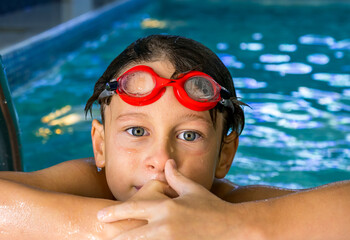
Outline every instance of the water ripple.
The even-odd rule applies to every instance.
[[[218,42],[216,46],[218,50],[227,50],[229,46],[228,43],[220,42],[219,44]]]
[[[285,55],[269,54],[264,54],[259,57],[260,62],[265,63],[275,63],[288,62],[290,61],[290,57],[289,55]]]
[[[266,64],[263,68],[267,71],[271,71],[280,72],[281,75],[290,74],[308,74],[312,71],[312,67],[311,66],[304,63],[299,63],[295,63],[274,64]]]
[[[350,39],[344,39],[346,40],[342,40],[335,43],[330,46],[330,48],[334,50],[334,49],[339,50],[350,50]]]
[[[254,89],[266,88],[267,84],[266,82],[259,82],[256,80],[252,78],[233,78],[233,81],[236,88]]]
[[[316,89],[305,87],[299,87],[297,92],[293,92],[292,95],[295,97],[300,97],[308,99],[314,99],[318,100],[323,99],[328,99],[332,102],[333,101],[338,100],[342,97],[341,96],[339,93],[328,91]]]
[[[218,54],[219,57],[226,67],[231,67],[235,68],[240,69],[244,68],[245,64],[237,60],[235,56],[228,54]]]
[[[333,37],[329,36],[313,34],[309,34],[299,37],[299,41],[301,44],[310,45],[326,45],[331,46],[335,43],[335,39]]]
[[[293,44],[279,44],[278,49],[283,52],[295,52],[297,49],[298,48],[297,45]]]
[[[260,51],[264,49],[264,44],[260,43],[248,43],[242,42],[240,45],[241,50],[256,51]]]
[[[308,62],[320,65],[324,65],[329,63],[330,60],[328,56],[324,54],[311,54],[307,56],[307,60]]]
[[[263,34],[261,33],[256,33],[252,34],[252,39],[258,41],[262,39],[263,38]]]
[[[313,80],[322,81],[329,82],[327,83],[331,86],[340,87],[350,87],[350,74],[331,73],[316,73],[311,75]]]

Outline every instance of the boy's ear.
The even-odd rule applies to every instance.
[[[91,134],[92,140],[93,149],[96,167],[103,168],[105,165],[105,154],[104,135],[104,129],[103,125],[97,120],[95,118],[92,122]]]
[[[228,172],[230,168],[235,155],[238,147],[239,140],[236,132],[232,131],[229,135],[224,137],[223,143],[218,164],[217,165],[215,175],[216,178],[224,178]]]

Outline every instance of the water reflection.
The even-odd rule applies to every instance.
[[[330,46],[334,44],[335,43],[335,39],[333,37],[329,36],[320,35],[314,34],[306,34],[308,35],[304,35],[300,37],[299,38],[299,43],[309,45],[326,45]]]
[[[280,44],[278,47],[278,49],[282,52],[295,52],[297,49],[297,45],[293,44]]]
[[[342,50],[350,50],[350,39],[344,39],[346,40],[342,40],[335,43],[331,45],[331,49]]]
[[[252,35],[252,39],[258,41],[262,39],[263,38],[263,34],[261,33],[255,33]]]
[[[275,63],[288,62],[290,61],[290,57],[289,55],[285,55],[269,54],[264,54],[259,57],[260,62],[265,63]]]
[[[246,43],[244,42],[240,44],[240,46],[241,50],[256,51],[260,51],[264,49],[264,44],[260,43]]]
[[[338,59],[340,59],[344,57],[344,53],[340,51],[336,51],[334,54],[334,56]]]
[[[218,54],[218,55],[221,60],[225,65],[227,67],[231,67],[235,68],[240,69],[244,68],[245,64],[237,60],[235,56],[228,54]]]
[[[307,56],[307,61],[314,64],[323,65],[327,64],[330,60],[328,56],[324,54],[311,54]]]
[[[283,76],[286,74],[308,74],[312,71],[312,67],[311,66],[304,63],[285,63],[281,64],[266,64],[263,68],[267,71],[273,71],[278,72]]]
[[[265,88],[267,85],[267,83],[265,82],[259,82],[256,80],[252,78],[233,78],[234,84],[236,88],[240,88],[253,89]]]
[[[350,87],[350,74],[334,73],[314,73],[316,74],[312,74],[312,79],[315,80],[329,82],[327,83],[331,86],[340,87]]]
[[[227,43],[221,42],[219,44],[218,42],[216,46],[218,50],[227,50],[229,46]]]

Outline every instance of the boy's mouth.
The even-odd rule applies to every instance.
[[[143,187],[141,186],[133,186],[135,187],[137,191],[141,189]]]

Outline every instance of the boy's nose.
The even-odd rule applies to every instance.
[[[145,160],[145,167],[146,167],[148,171],[150,171],[154,173],[164,173],[165,164],[167,160],[171,158],[174,159],[174,151],[172,147],[171,147],[169,143],[162,143],[158,144],[156,142],[154,148],[151,148]]]

